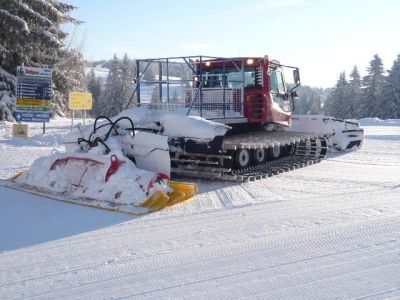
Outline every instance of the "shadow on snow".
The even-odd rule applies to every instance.
[[[123,213],[113,212],[61,202],[22,192],[3,187],[0,187],[0,252],[10,250],[31,246],[42,243],[48,242],[91,231],[111,226],[136,219],[137,217],[124,214]]]

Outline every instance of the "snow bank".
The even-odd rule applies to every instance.
[[[360,119],[359,122],[361,126],[400,126],[400,119],[388,119],[384,120],[377,118],[363,118],[365,119]]]

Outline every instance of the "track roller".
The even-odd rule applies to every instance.
[[[262,148],[259,148],[252,151],[253,162],[254,161],[256,165],[257,164],[263,163],[266,159],[266,149]]]
[[[273,147],[268,149],[269,155],[270,160],[275,160],[281,157],[282,153],[282,150],[280,146],[275,146]]]
[[[241,148],[243,149],[238,149],[235,154],[235,162],[237,167],[240,168],[244,168],[248,166],[251,160],[251,158],[249,150],[247,149]]]

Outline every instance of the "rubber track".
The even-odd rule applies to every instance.
[[[276,132],[268,132],[258,131],[256,132],[252,132],[234,135],[225,137],[222,148],[228,150],[234,150],[242,148],[249,149],[266,148],[270,148],[276,146],[281,146],[288,145],[311,139],[320,138],[324,137],[320,134],[315,133],[293,132],[278,131]]]
[[[250,167],[243,169],[234,171],[234,174],[230,175],[222,175],[221,179],[229,180],[233,181],[240,182],[252,181],[269,177],[301,168],[314,164],[321,162],[321,158],[314,159],[294,156],[290,156],[261,164],[256,166]]]

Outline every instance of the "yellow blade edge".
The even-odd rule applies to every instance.
[[[169,193],[168,194],[170,198],[170,200],[167,204],[168,207],[185,201],[187,200],[186,197],[185,193],[181,191],[175,190]]]
[[[150,209],[151,211],[155,211],[161,209],[166,206],[170,199],[167,193],[163,191],[157,191],[152,195],[143,203],[139,206],[144,207]]]
[[[150,209],[148,210],[154,211],[180,203],[185,201],[189,199],[198,193],[198,185],[194,183],[184,182],[179,182],[169,181],[168,186],[174,190],[168,194],[163,191],[157,191],[147,199],[144,203],[139,206]]]
[[[28,171],[26,170],[19,172],[11,177],[11,178],[8,179],[13,180],[14,180],[26,172]]]
[[[198,185],[194,183],[186,182],[181,182],[169,181],[168,184],[170,188],[171,188],[175,191],[180,191],[184,193],[185,195],[185,200],[186,200],[194,196],[198,193]]]

